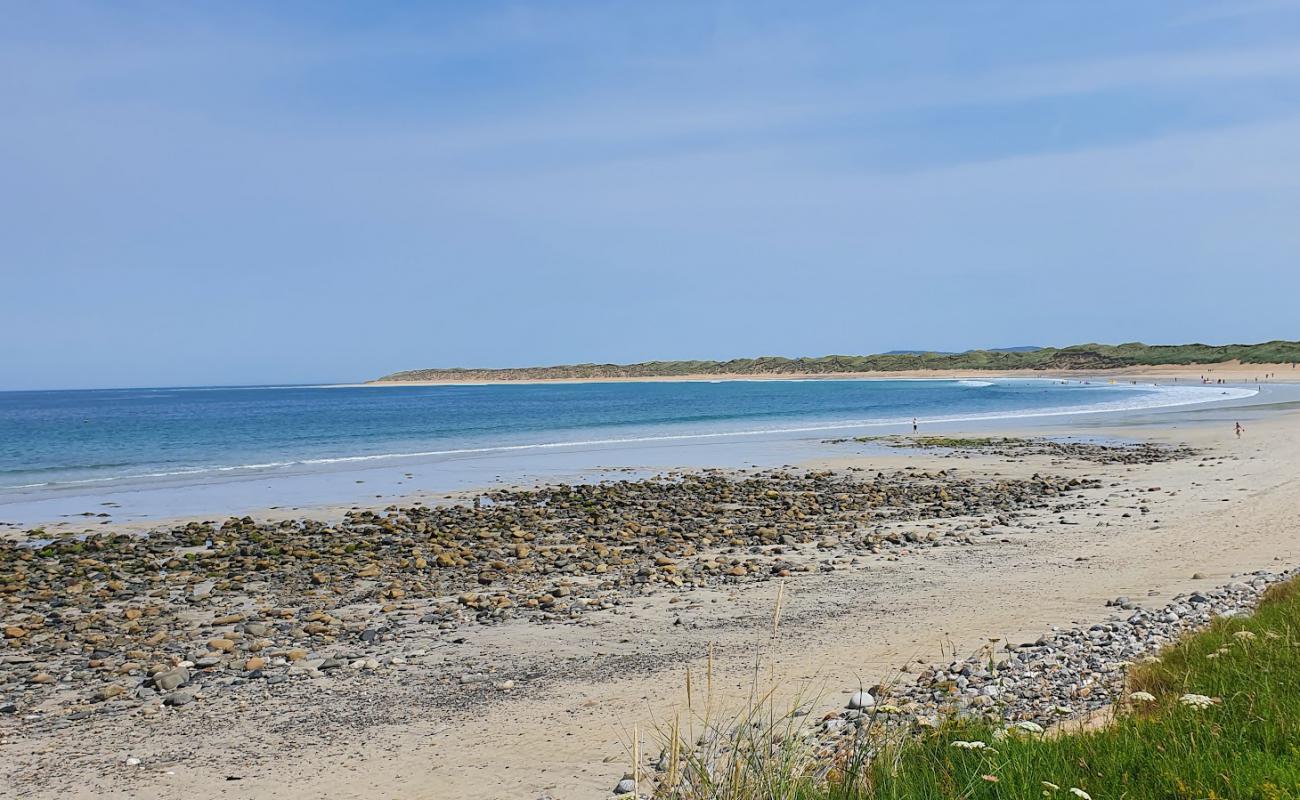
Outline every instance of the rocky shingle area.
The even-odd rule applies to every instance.
[[[1030,730],[1045,729],[1052,724],[1082,717],[1124,699],[1127,666],[1153,656],[1185,634],[1208,626],[1213,619],[1250,613],[1268,587],[1296,576],[1300,569],[1279,572],[1259,571],[1214,589],[1176,596],[1169,604],[1149,609],[1123,596],[1106,604],[1123,612],[1090,626],[1051,630],[1030,643],[993,642],[971,657],[942,664],[914,665],[893,684],[855,692],[844,711],[826,716],[814,732],[828,758],[842,750],[868,723],[884,721],[888,728],[909,725],[931,726],[946,715],[977,716]]]
[[[793,747],[803,767],[820,776],[875,752],[883,743],[920,733],[950,718],[980,719],[1001,726],[994,735],[1042,734],[1060,723],[1083,720],[1104,708],[1127,702],[1126,667],[1152,658],[1182,636],[1210,625],[1213,620],[1251,613],[1269,586],[1300,576],[1300,568],[1280,572],[1256,571],[1213,589],[1178,595],[1165,605],[1149,608],[1121,596],[1105,604],[1121,611],[1105,621],[1085,627],[1054,629],[1029,642],[1013,643],[994,640],[969,657],[943,663],[913,662],[887,684],[849,689],[844,709],[816,717],[811,706],[800,707],[775,725],[777,733],[770,746],[775,754]],[[732,753],[754,747],[754,717],[743,715],[708,725],[694,741],[691,756],[682,744],[675,772],[667,750],[645,756],[642,773],[649,788],[666,780],[705,786],[724,776],[734,761]],[[629,795],[635,788],[626,776],[612,790],[613,795]],[[769,725],[766,708],[756,716]]]
[[[196,522],[142,534],[98,532],[46,541],[39,531],[0,544],[0,710],[32,724],[75,722],[106,711],[154,714],[163,708],[218,701],[226,689],[256,683],[275,690],[326,674],[362,674],[418,661],[466,625],[493,625],[513,618],[560,625],[623,605],[639,595],[732,585],[820,572],[845,553],[898,554],[924,546],[958,544],[1090,502],[1097,480],[1043,476],[1020,479],[960,478],[953,471],[861,474],[773,471],[749,475],[707,472],[644,480],[492,492],[457,503],[352,512],[336,523],[318,520]],[[467,671],[462,683],[491,682]]]
[[[945,454],[961,456],[986,455],[1016,459],[1029,456],[1047,456],[1059,459],[1105,464],[1151,464],[1195,457],[1199,451],[1184,445],[1170,445],[1152,442],[1102,442],[1062,439],[1006,437],[887,436],[828,440],[828,444],[852,441],[862,443],[875,443],[894,448],[938,451]]]

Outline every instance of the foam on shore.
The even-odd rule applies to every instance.
[[[890,417],[827,421],[802,425],[765,427],[723,431],[706,431],[509,444],[261,462],[245,464],[196,466],[180,469],[8,486],[0,486],[0,490],[18,491],[189,477],[247,474],[303,467],[323,467],[405,460],[591,447],[608,447],[779,435],[810,434],[870,428],[911,425],[912,417]],[[1118,384],[1104,387],[1122,393],[1126,390],[1141,390],[1142,394],[1088,405],[933,416],[917,419],[921,424],[976,422],[1068,416],[1157,409],[1243,399],[1258,395],[1258,389],[1222,386],[1175,386]],[[974,388],[994,387],[995,381],[962,380],[954,382]],[[1033,382],[1065,383],[1058,379],[1028,379]],[[1024,379],[1004,379],[1008,382],[1026,383]],[[1071,381],[1081,385],[1087,382]]]

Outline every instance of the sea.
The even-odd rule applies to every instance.
[[[828,439],[910,431],[914,418],[922,432],[1077,415],[1100,415],[1239,400],[1257,392],[1247,387],[1142,384],[1034,379],[952,380],[767,379],[422,386],[252,386],[0,392],[0,524],[23,525],[62,520],[65,524],[93,524],[330,504],[373,504],[386,498],[546,479],[594,479],[688,467],[757,467],[796,463]]]

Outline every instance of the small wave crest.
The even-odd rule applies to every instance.
[[[0,486],[0,490],[18,490],[210,475],[239,474],[299,467],[313,467],[401,460],[577,448],[725,439],[769,435],[813,433],[911,424],[911,417],[830,421],[796,426],[559,441],[300,459],[231,465],[198,466],[173,470],[31,484]],[[1107,387],[1114,390],[1147,389],[1149,393],[1113,400],[1084,406],[1013,410],[927,417],[918,421],[924,424],[974,422],[1147,410],[1248,398],[1258,394],[1260,390],[1231,387],[1119,386]],[[981,386],[995,385],[990,382],[970,381]]]

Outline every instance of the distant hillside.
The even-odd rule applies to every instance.
[[[655,361],[630,364],[586,364],[500,369],[425,369],[400,372],[385,376],[379,381],[505,381],[514,380],[667,377],[698,375],[747,375],[826,374],[920,370],[1094,370],[1159,365],[1210,364],[1236,360],[1245,363],[1290,363],[1300,361],[1300,342],[1278,340],[1254,345],[1149,345],[1134,342],[1120,345],[1084,344],[1061,348],[1012,348],[997,350],[975,350],[962,353],[899,353],[858,356],[836,355],[808,358],[764,357],[723,361],[700,360],[678,361]]]
[[[946,355],[955,355],[955,351],[933,351],[909,349],[887,351],[880,355],[921,355],[925,354]],[[988,348],[987,351],[996,353],[1009,352],[1032,352],[1043,348],[1036,346],[1015,346],[1017,347],[995,348]]]

